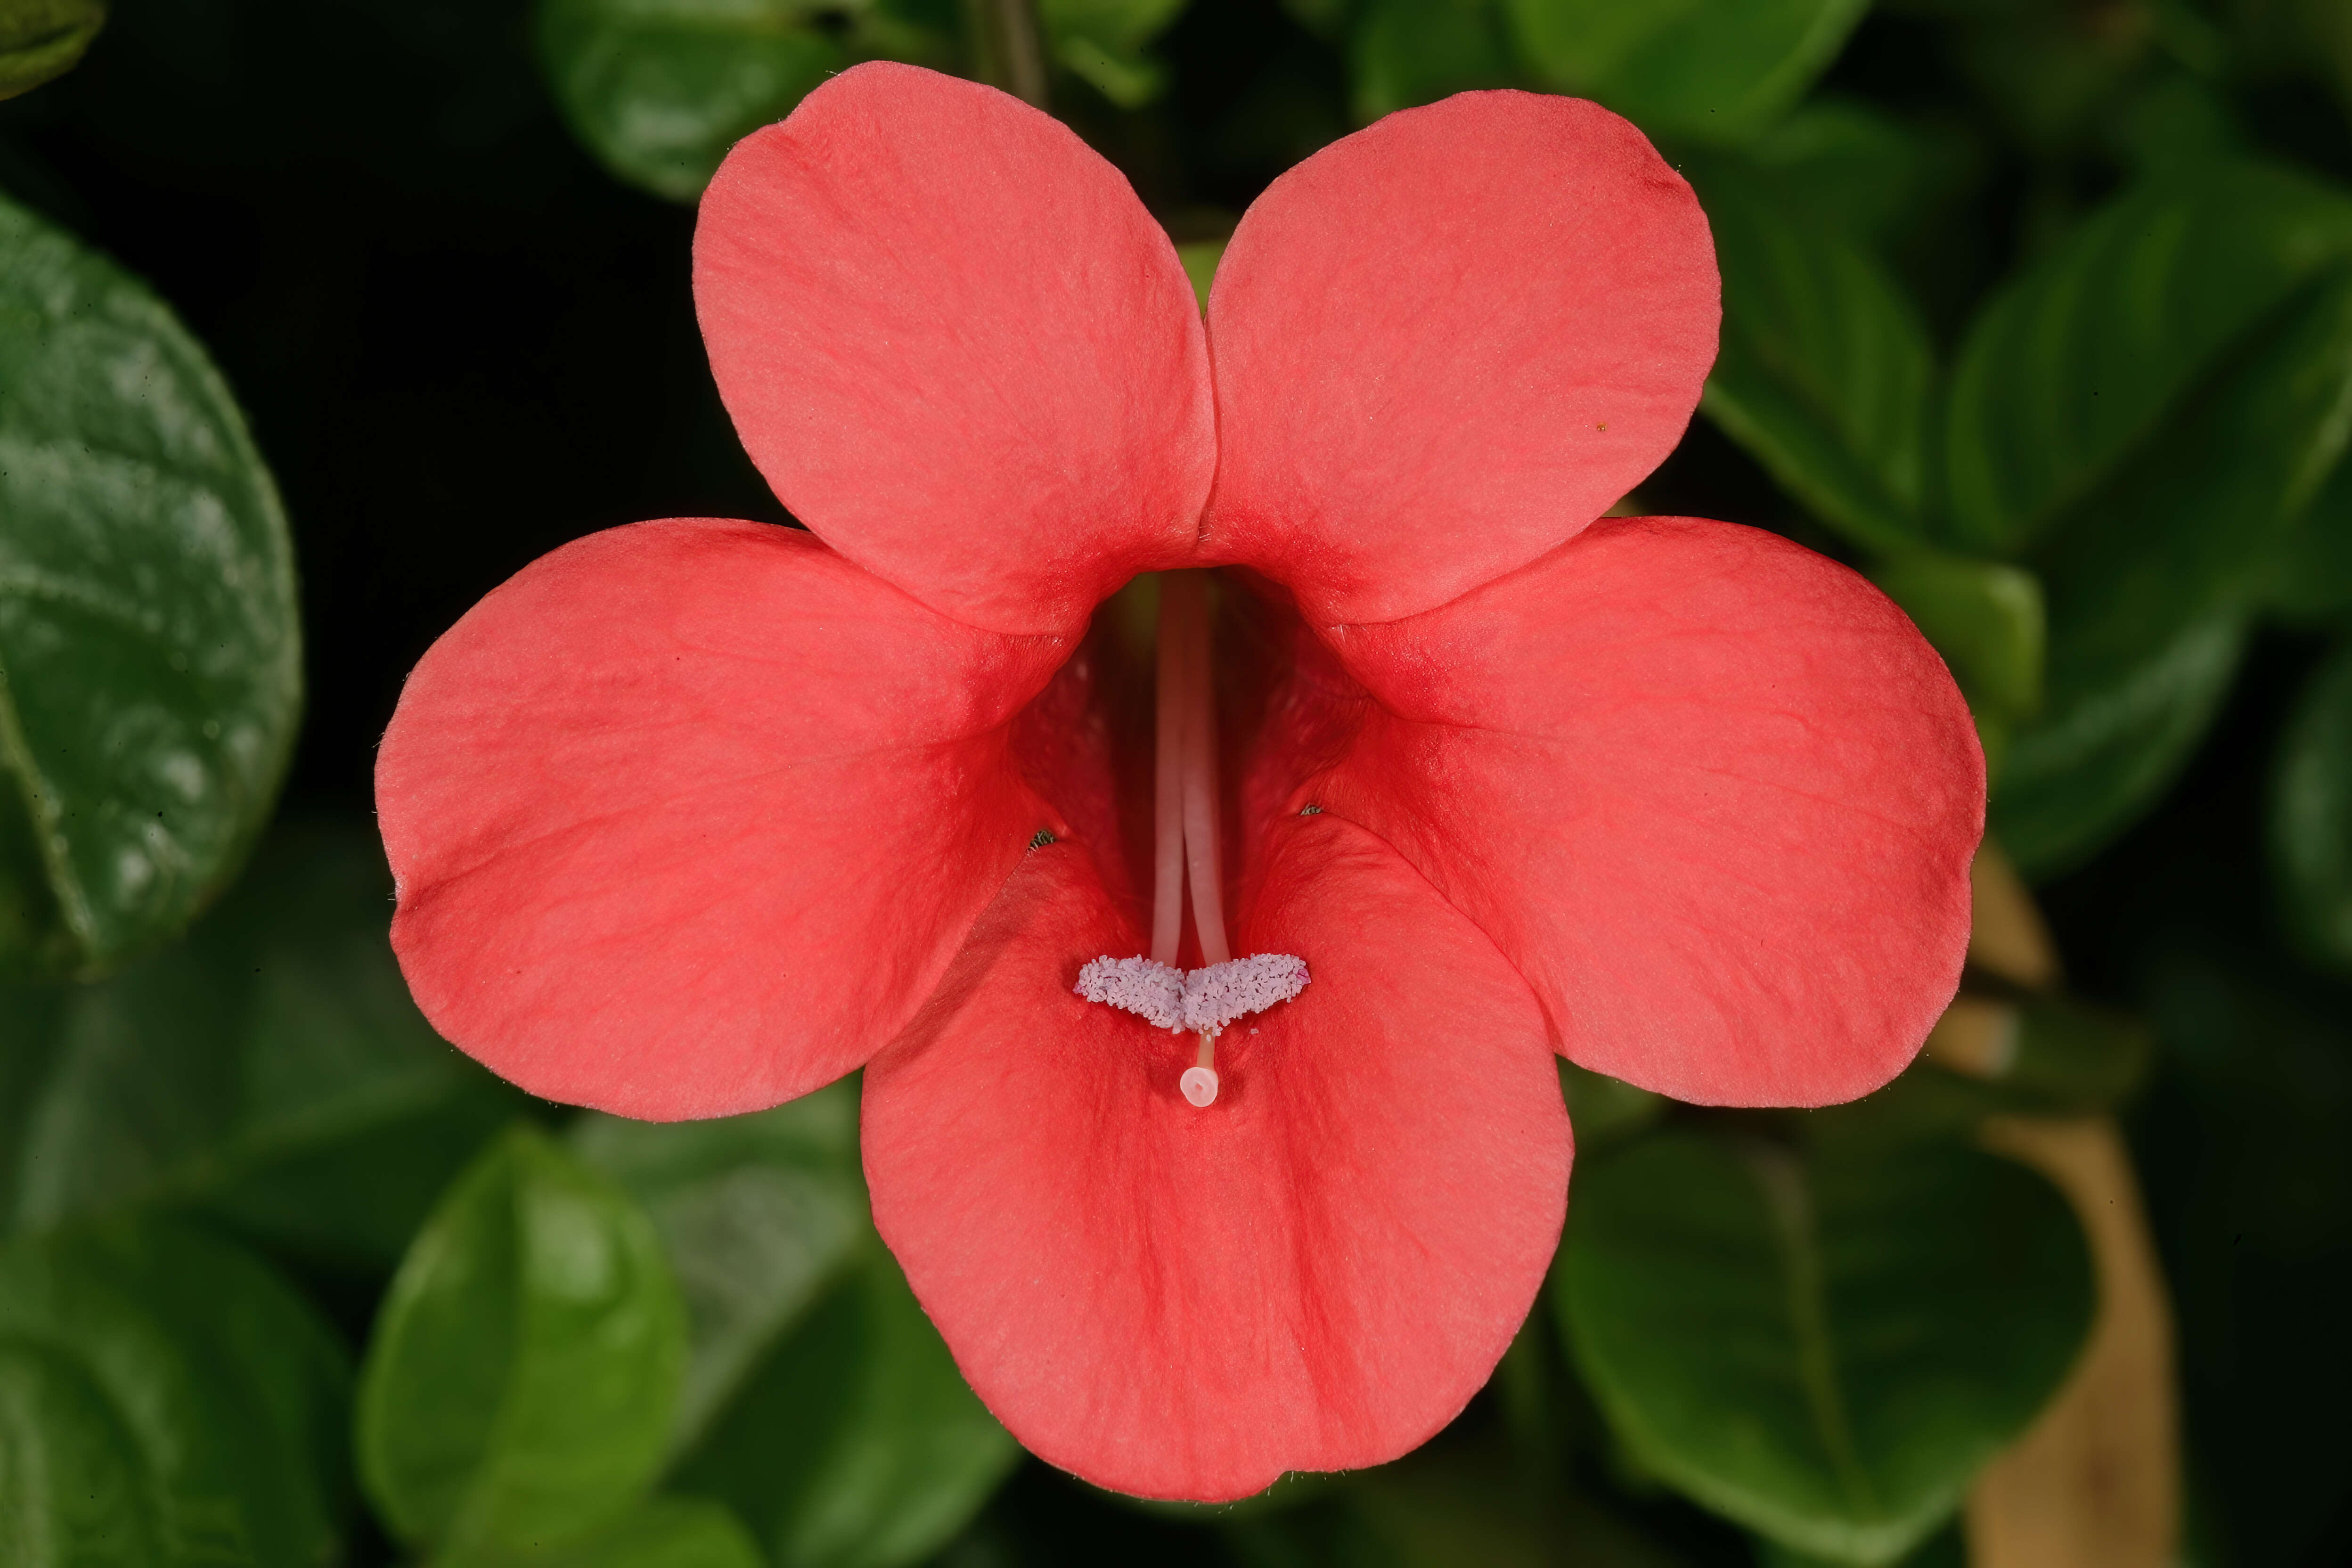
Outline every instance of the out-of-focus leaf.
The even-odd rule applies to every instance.
[[[0,1560],[13,1568],[307,1568],[341,1558],[341,1442],[350,1374],[339,1343],[306,1304],[262,1265],[230,1246],[163,1222],[151,1221],[0,1246]]]
[[[2019,731],[2011,745],[1991,811],[1992,827],[2021,868],[2032,877],[2052,875],[2080,860],[2151,805],[2179,771],[2217,712],[2238,667],[2246,638],[2243,622],[2234,615],[2225,614],[2189,626],[2141,664],[2101,681],[2055,667],[2042,717]]]
[[[777,1342],[872,1238],[858,1166],[856,1085],[845,1081],[766,1112],[681,1124],[656,1124],[592,1113],[575,1122],[569,1135],[576,1153],[620,1183],[645,1208],[660,1236],[688,1309],[690,1349],[678,1409],[675,1447],[691,1447]]]
[[[2352,626],[2352,459],[2341,461],[2284,541],[2274,549],[2259,592],[2260,606],[2276,617],[2299,625]]]
[[[0,0],[0,100],[18,95],[64,73],[77,64],[105,22],[108,8],[100,0]]]
[[[274,834],[238,888],[181,943],[96,986],[67,992],[0,988],[0,1006],[11,1022],[0,1065],[0,1227],[39,1228],[139,1203],[198,1207],[252,1237],[336,1265],[389,1268],[447,1180],[520,1108],[520,1099],[438,1039],[413,1005],[384,942],[392,884],[373,835],[306,826]]]
[[[767,1568],[762,1557],[740,1521],[727,1508],[706,1500],[658,1495],[591,1534],[542,1550],[519,1552],[476,1546],[445,1553],[434,1560],[433,1568]]]
[[[2066,5],[2025,4],[1972,6],[1947,34],[1948,52],[2011,139],[2043,155],[2061,153],[2084,140],[2101,111],[2111,104],[2147,53],[2150,37],[2143,5],[2108,10]]]
[[[1938,1531],[1918,1548],[1899,1559],[1899,1568],[1967,1568],[1968,1557],[1963,1533],[1956,1525]],[[1831,1568],[1838,1560],[1794,1551],[1764,1536],[1756,1539],[1757,1568]]]
[[[1349,42],[1352,111],[1360,121],[1369,121],[1397,110],[1433,101],[1459,91],[1507,85],[1514,78],[1493,0],[1368,0],[1352,28]]]
[[[2352,647],[2336,651],[2314,675],[2299,698],[2284,734],[2272,790],[2269,840],[2273,862],[2288,925],[2309,953],[2332,967],[2352,970]]]
[[[1121,108],[1137,109],[1155,99],[1165,86],[1165,72],[1143,51],[1181,14],[1188,0],[1037,0],[1038,23],[1056,60]]]
[[[1706,385],[1701,407],[1822,521],[1858,543],[1885,553],[1916,549],[1927,536],[1923,510],[1935,366],[1926,328],[1885,267],[1858,242],[1830,224],[1790,222],[1787,204],[1746,166],[1727,163],[1699,176],[1723,277],[1725,314],[1719,354]]]
[[[1827,1145],[1807,1156],[1680,1135],[1650,1139],[1580,1174],[1554,1294],[1584,1376],[1618,1436],[1643,1464],[1711,1509],[1795,1549],[1853,1563],[1888,1563],[1921,1542],[1952,1512],[1978,1466],[2031,1420],[2061,1381],[2088,1330],[2093,1293],[2084,1244],[2063,1197],[2032,1173],[1958,1144],[1925,1144],[1855,1160]]]
[[[1588,1152],[1647,1128],[1663,1114],[1668,1103],[1665,1097],[1574,1064],[1562,1058],[1558,1060],[1559,1074],[1579,1152]]]
[[[889,1568],[932,1553],[979,1510],[1018,1456],[1012,1440],[971,1392],[871,1226],[857,1157],[856,1084],[846,1081],[765,1113],[664,1126],[589,1116],[574,1126],[574,1147],[642,1201],[665,1243],[687,1300],[693,1339],[676,1445],[683,1452],[676,1484],[733,1505],[778,1568]]]
[[[624,1192],[533,1129],[518,1125],[458,1179],[414,1242],[381,1309],[362,1373],[356,1433],[361,1478],[385,1524],[403,1541],[471,1550],[534,1550],[584,1537],[627,1513],[652,1483],[667,1444],[686,1351],[686,1313],[652,1224]]]
[[[1808,215],[1826,215],[1848,233],[1872,239],[1884,238],[1910,216],[1938,160],[1931,144],[1917,132],[1865,101],[1824,94],[1801,103],[1739,152],[1746,163],[1767,174],[1777,187],[1790,194]]]
[[[300,665],[291,546],[275,487],[225,385],[201,348],[159,300],[115,266],[25,210],[0,197],[0,973],[89,979],[177,931],[235,873],[270,811],[289,753],[300,705]]]
[[[1967,551],[2011,553],[2032,544],[2132,465],[2166,449],[2168,426],[2248,340],[2290,307],[2299,290],[2352,254],[2352,199],[2319,183],[2263,164],[2221,164],[2149,183],[2105,208],[2003,290],[1971,328],[1953,374],[1946,456],[1951,540]],[[2326,470],[2302,476],[2315,485]]]
[[[1874,568],[1871,578],[1905,611],[1944,658],[1972,707],[2008,719],[2029,717],[2041,707],[2046,634],[2044,608],[2040,584],[2028,571],[2000,563],[1914,552]]]
[[[1221,240],[1186,242],[1177,247],[1179,259],[1185,271],[1202,310],[1205,312],[1216,267],[1220,262],[1227,242]]]
[[[787,113],[807,92],[850,62],[842,46],[814,24],[829,7],[820,0],[541,0],[537,28],[541,59],[557,101],[575,135],[618,177],[654,194],[681,202],[695,201],[735,141]]]
[[[1759,132],[1789,109],[1836,56],[1870,0],[1506,0],[1519,51],[1548,86],[1595,99],[1628,116],[1652,134],[1736,143]]]
[[[2040,877],[2094,854],[2157,797],[2200,737],[2226,681],[2224,647],[2235,636],[2214,628],[2242,620],[2257,599],[2272,559],[2343,457],[2352,418],[2352,264],[2318,274],[2258,330],[2249,331],[2120,473],[2076,507],[2031,559],[2046,587],[2050,613],[2049,701],[2040,720],[2017,731],[1996,805],[1997,819],[2021,868]],[[2116,695],[2147,698],[2165,686],[2173,699],[2197,698],[2161,714]],[[2116,722],[2136,710],[2142,722]]]

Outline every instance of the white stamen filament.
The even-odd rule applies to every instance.
[[[1178,1086],[1188,1101],[1204,1110],[1216,1100],[1221,1083],[1214,1066],[1214,1041],[1228,1024],[1297,995],[1310,979],[1305,962],[1288,954],[1253,954],[1237,961],[1231,957],[1222,910],[1214,700],[1205,572],[1178,571],[1160,575],[1155,776],[1153,919],[1150,958],[1098,958],[1083,966],[1076,991],[1084,997],[1135,1013],[1157,1026],[1195,1032],[1200,1044],[1196,1065],[1183,1071]],[[1188,973],[1177,967],[1187,880],[1202,967]]]

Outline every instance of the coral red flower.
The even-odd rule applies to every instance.
[[[1697,1103],[1816,1105],[1866,1092],[1906,1065],[1958,982],[1984,778],[1969,715],[1939,661],[1896,609],[1852,572],[1762,531],[1686,518],[1600,518],[1680,439],[1715,350],[1718,280],[1691,192],[1630,125],[1587,102],[1509,92],[1469,94],[1382,120],[1276,180],[1234,234],[1203,322],[1171,246],[1119,175],[1055,121],[988,89],[883,63],[849,70],[733,151],[702,202],[695,292],[719,390],[755,461],[809,532],[741,521],[658,521],[589,536],[530,565],[465,616],[417,666],[381,751],[377,799],[400,897],[393,938],[419,1005],[448,1038],[537,1094],[651,1119],[705,1117],[772,1106],[864,1066],[864,1152],[877,1223],[977,1392],[1030,1449],[1096,1482],[1145,1495],[1231,1499],[1292,1469],[1363,1467],[1410,1449],[1461,1409],[1522,1321],[1557,1242],[1571,1151],[1551,1053]],[[1173,971],[1222,957],[1225,908],[1258,991],[1213,1046],[1222,1090],[1197,1110],[1179,1088],[1201,1042],[1077,994],[1085,965],[1153,952]],[[1167,571],[1160,692],[1108,596]],[[1184,929],[1174,882],[1191,859],[1194,921]],[[1183,1024],[1180,973],[1150,1007]]]

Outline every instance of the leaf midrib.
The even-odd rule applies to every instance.
[[[1881,1510],[1855,1450],[1846,1405],[1838,1379],[1829,1320],[1825,1270],[1817,1226],[1802,1170],[1792,1154],[1780,1149],[1759,1148],[1748,1152],[1748,1163],[1778,1237],[1785,1268],[1785,1304],[1798,1356],[1798,1376],[1816,1434],[1837,1478],[1859,1512],[1874,1515]]]

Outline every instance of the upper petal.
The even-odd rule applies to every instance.
[[[1955,991],[1969,932],[1969,865],[1982,830],[1985,774],[1969,713],[1938,657],[1892,603],[1852,571],[1773,535],[1718,521],[1610,518],[1542,561],[1422,617],[1327,633],[1372,700],[1344,757],[1303,790],[1382,835],[1493,937],[1542,998],[1563,1052],[1580,1064],[1690,1102],[1816,1106],[1867,1093],[1906,1066]]]
[[[1136,573],[1188,557],[1214,463],[1214,434],[1202,330],[1193,296],[1171,243],[1120,174],[1057,121],[996,90],[907,66],[876,62],[856,67],[813,91],[786,120],[747,137],[729,154],[702,198],[693,260],[697,308],[720,394],[752,458],[793,512],[841,552],[945,614],[1007,632],[1073,632],[1094,604]]]
[[[1006,719],[1045,681],[1065,650],[1056,643],[982,633],[940,616],[794,530],[748,522],[674,520],[607,531],[554,551],[493,592],[433,646],[410,677],[377,759],[377,809],[399,895],[392,939],[417,1003],[442,1034],[502,1075],[541,1096],[653,1120],[761,1109],[820,1086],[858,1065],[913,1015],[1039,827],[1056,824],[1007,760]]]
[[[1433,1435],[1480,1388],[1525,1316],[1558,1242],[1570,1141],[1538,1008],[1493,945],[1375,838],[1327,816],[1276,826],[1237,936],[1245,950],[1299,953],[1315,973],[1304,994],[1227,1032],[1219,1044],[1220,1097],[1198,1110],[1179,1094],[1194,1043],[1071,994],[1078,965],[1101,952],[1133,952],[1139,935],[1108,900],[1084,850],[1067,844],[1039,851],[1014,875],[922,1017],[866,1069],[863,1139],[876,1222],[977,1393],[1033,1452],[1099,1485],[1140,1495],[1223,1500],[1259,1491],[1286,1470],[1355,1468],[1392,1458]]]
[[[1681,438],[1716,352],[1720,290],[1707,225],[1689,188],[1630,123],[1588,101],[1491,90],[1394,114],[1312,156],[1277,179],[1247,212],[1218,267],[1208,314],[1218,402],[1220,458],[1203,544],[1211,558],[1255,565],[1292,585],[1310,620],[1382,621],[1424,610],[1523,563],[1573,535],[1643,479]]]

